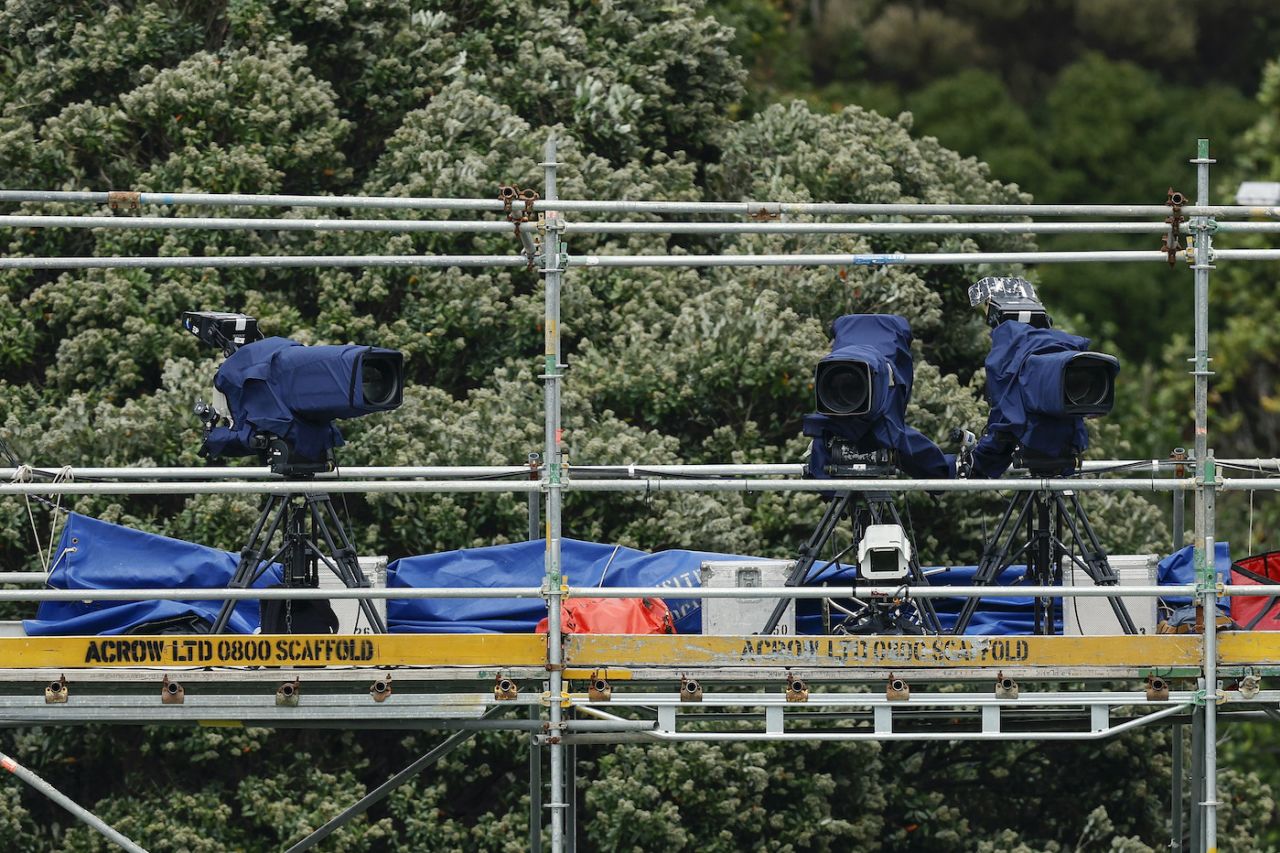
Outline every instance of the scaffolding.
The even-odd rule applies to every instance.
[[[1170,205],[898,204],[562,200],[558,195],[555,139],[544,149],[542,196],[518,199],[525,216],[499,220],[240,218],[121,215],[4,215],[0,228],[231,229],[400,233],[515,233],[519,249],[508,255],[225,256],[207,257],[2,257],[3,269],[310,267],[530,267],[544,278],[544,436],[541,461],[530,464],[345,468],[319,477],[329,492],[524,493],[530,501],[529,538],[546,538],[544,582],[540,587],[304,590],[7,589],[0,600],[537,598],[546,602],[547,634],[472,635],[220,636],[0,638],[0,725],[229,721],[275,726],[431,728],[455,733],[290,850],[307,850],[468,738],[489,729],[524,731],[530,735],[530,849],[540,850],[546,822],[553,853],[576,848],[577,745],[701,741],[1092,740],[1160,722],[1174,727],[1171,850],[1217,850],[1217,734],[1220,715],[1227,719],[1276,718],[1280,691],[1260,689],[1259,677],[1280,672],[1280,635],[1219,632],[1210,616],[1199,634],[1111,636],[630,636],[561,634],[561,605],[568,597],[669,597],[667,587],[571,587],[562,570],[561,545],[565,492],[827,491],[831,484],[804,479],[800,464],[569,466],[562,449],[560,301],[563,278],[579,268],[1185,262],[1194,277],[1194,449],[1183,458],[1088,462],[1080,478],[1007,477],[1001,480],[854,480],[840,488],[884,492],[1145,491],[1173,496],[1175,546],[1182,546],[1184,495],[1194,495],[1195,584],[1115,587],[915,587],[912,596],[1192,596],[1209,615],[1223,598],[1268,595],[1262,587],[1219,584],[1213,565],[1217,494],[1234,490],[1276,490],[1280,477],[1223,477],[1223,469],[1280,474],[1280,459],[1216,460],[1208,442],[1209,273],[1222,260],[1280,260],[1280,249],[1214,249],[1215,233],[1280,233],[1280,209],[1209,204],[1209,141],[1197,144],[1195,204],[1171,196]],[[1126,251],[801,254],[573,255],[566,241],[578,234],[1115,234],[1164,235],[1166,249]],[[0,495],[281,493],[297,489],[262,468],[78,468],[0,469]],[[2,203],[107,205],[117,214],[152,206],[255,207],[431,212],[512,213],[510,187],[496,198],[398,198],[184,193],[0,191]],[[140,849],[5,755],[0,764],[127,849]],[[826,598],[830,588],[699,589],[699,598]],[[1021,682],[1147,680],[1145,691],[1019,690]],[[1184,737],[1192,731],[1191,846],[1184,847]],[[576,214],[721,217],[716,221],[572,221]],[[909,683],[965,683],[963,692],[911,692]],[[36,573],[2,573],[0,582],[30,587],[44,582]],[[816,684],[884,686],[884,693],[819,690]],[[893,596],[899,589],[859,584],[859,594]],[[839,221],[852,217],[894,217],[926,221]],[[832,221],[789,221],[794,215],[832,217]],[[937,216],[995,221],[931,222]],[[544,804],[542,752],[549,758]],[[304,659],[309,669],[281,674]]]

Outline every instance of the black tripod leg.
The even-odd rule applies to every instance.
[[[1070,495],[1070,508],[1062,495],[1057,495],[1057,500],[1075,542],[1081,546],[1086,571],[1096,585],[1105,586],[1117,585],[1119,581],[1077,495],[1073,491]],[[1124,634],[1137,634],[1137,629],[1122,599],[1109,596],[1108,601]]]
[[[923,626],[930,633],[941,633],[940,623],[932,598],[912,599]],[[879,507],[869,502],[873,521],[879,522],[881,515],[887,515],[891,522],[906,530],[895,503],[891,500],[878,501]],[[918,558],[913,535],[911,543],[911,556],[908,562],[908,571],[912,584],[928,586],[928,582]]]
[[[272,494],[267,497],[247,544],[242,550],[237,567],[228,585],[229,589],[248,589],[258,575],[258,569],[264,557],[266,550],[287,514],[289,495]],[[217,619],[211,629],[212,634],[223,633],[238,602],[232,598],[222,603]],[[264,538],[263,529],[274,514],[274,519]]]
[[[312,505],[313,517],[336,564],[335,572],[347,588],[367,588],[372,586],[361,569],[354,549],[329,496],[325,494],[316,497]],[[385,622],[369,599],[359,599],[359,607],[365,616],[373,633],[387,633]],[[320,503],[324,508],[323,515],[315,507],[315,503]]]
[[[1016,535],[1028,513],[1031,502],[1030,493],[1024,497],[1016,493],[1007,505],[995,532],[985,547],[972,583],[975,587],[993,584],[1008,565],[1006,559],[1012,539]],[[978,596],[965,599],[951,633],[959,635],[964,633],[979,603]],[[1021,500],[1021,510],[1010,530],[1010,523]],[[1005,531],[1009,531],[1007,540]]]
[[[1032,493],[1032,499],[1035,504],[1035,514],[1033,519],[1029,519],[1028,540],[1031,544],[1029,551],[1031,562],[1028,573],[1035,585],[1052,586],[1054,579],[1054,546],[1055,538],[1052,526],[1057,503],[1051,504],[1047,493]],[[1035,634],[1052,635],[1055,629],[1055,622],[1052,597],[1035,597],[1033,605]]]
[[[851,500],[852,492],[838,492],[830,502],[813,534],[801,549],[797,561],[785,583],[787,587],[800,586],[806,580],[810,570],[833,533],[839,521],[845,513]],[[774,609],[760,634],[765,635],[772,634],[793,599],[779,599]]]

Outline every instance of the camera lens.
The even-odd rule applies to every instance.
[[[1096,407],[1104,405],[1111,393],[1112,380],[1111,371],[1107,365],[1098,362],[1078,361],[1067,366],[1064,378],[1064,394],[1068,405],[1073,406]]]
[[[385,406],[394,402],[399,386],[398,376],[394,365],[390,360],[374,355],[369,355],[364,358],[362,366],[362,392],[366,405]]]
[[[836,415],[857,415],[869,413],[871,407],[872,386],[869,366],[864,362],[854,361],[820,364],[815,384],[819,409],[825,413]]]

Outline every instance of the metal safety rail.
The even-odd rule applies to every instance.
[[[1128,694],[1023,694],[1015,701],[984,701],[974,694],[914,695],[904,704],[809,693],[809,707],[862,730],[829,732],[842,739],[953,737],[1094,738],[1158,720],[1174,724],[1179,746],[1188,709],[1193,731],[1196,846],[1216,848],[1216,736],[1218,713],[1274,713],[1274,695],[1221,689],[1223,674],[1247,680],[1280,670],[1280,648],[1261,634],[1218,638],[1215,620],[1206,618],[1202,636],[1006,638],[1022,647],[980,638],[564,637],[560,605],[567,596],[668,596],[668,588],[588,589],[571,587],[561,570],[563,494],[570,491],[813,491],[830,489],[799,478],[798,466],[567,466],[561,447],[560,295],[563,277],[597,268],[1186,262],[1194,276],[1194,446],[1187,459],[1088,462],[1085,478],[974,482],[889,480],[842,483],[843,488],[898,492],[1139,490],[1173,495],[1176,544],[1181,544],[1181,497],[1193,492],[1197,581],[1182,587],[1044,588],[1056,596],[1193,595],[1208,614],[1222,596],[1262,594],[1254,587],[1219,586],[1213,568],[1216,493],[1226,490],[1276,490],[1280,477],[1225,478],[1208,445],[1208,281],[1216,261],[1280,260],[1280,249],[1215,249],[1214,234],[1280,232],[1280,208],[1209,204],[1209,142],[1198,143],[1196,202],[1171,194],[1167,205],[942,204],[616,201],[558,199],[555,140],[544,148],[542,197],[505,195],[487,199],[399,198],[182,193],[0,191],[0,202],[38,205],[0,218],[0,228],[209,229],[407,233],[514,233],[518,250],[506,255],[428,255],[61,258],[3,257],[0,269],[301,267],[534,267],[544,278],[544,439],[540,463],[531,466],[348,468],[324,477],[327,492],[524,493],[545,503],[545,520],[530,533],[546,539],[545,582],[539,589],[314,591],[317,598],[540,597],[547,603],[547,635],[290,637],[285,642],[346,643],[347,660],[304,675],[322,691],[313,703],[309,687],[296,704],[276,704],[260,683],[280,676],[241,669],[195,673],[179,666],[269,665],[261,656],[289,667],[295,648],[260,639],[215,638],[206,660],[201,637],[167,637],[157,654],[119,638],[0,638],[5,660],[30,664],[0,671],[0,719],[70,721],[160,702],[155,694],[134,701],[128,691],[155,690],[155,665],[198,683],[236,683],[240,699],[222,699],[217,716],[245,715],[279,724],[313,715],[312,725],[336,725],[341,712],[403,725],[402,706],[447,726],[528,728],[549,754],[551,849],[572,847],[576,743],[636,739],[712,739],[740,734],[681,730],[676,722],[690,712],[669,694],[635,695],[620,688],[609,700],[572,693],[571,684],[606,678],[652,685],[694,665],[716,682],[742,686],[801,673],[818,679],[875,678],[906,672],[917,679],[987,677],[992,666],[1044,679],[1092,670],[1105,675],[1192,678],[1195,690],[1173,690],[1167,698]],[[1055,233],[1165,235],[1165,249],[1120,251],[625,255],[573,254],[565,240],[593,234],[829,234],[866,236],[921,233],[979,235]],[[261,468],[6,469],[0,495],[267,493],[290,490]],[[150,208],[300,208],[331,211],[433,212],[470,211],[507,218],[466,220],[230,217],[129,215]],[[810,726],[789,727],[793,712],[778,696],[751,698],[763,714],[762,736],[801,739],[821,734]],[[416,688],[382,698],[348,695],[375,667],[389,667]],[[509,697],[474,693],[476,678],[509,681],[533,720],[490,717]],[[913,730],[931,710],[979,708],[973,731]],[[1082,708],[1088,723],[1065,733],[1014,718],[1066,707]],[[31,697],[31,677],[51,677],[52,668],[76,662],[67,693]],[[531,767],[531,848],[541,846],[541,764],[535,752]],[[575,215],[746,217],[747,221],[569,221]],[[76,591],[75,600],[170,597],[153,590]],[[182,590],[181,598],[270,598],[264,591]],[[107,205],[115,215],[49,215],[52,204]],[[990,597],[1030,592],[983,588],[912,589],[918,597],[974,592]],[[0,600],[58,600],[66,590],[0,590]],[[306,849],[369,804],[365,799],[294,850]],[[1258,474],[1280,473],[1275,460],[1228,460]],[[1174,845],[1181,844],[1181,774],[1175,772]],[[212,710],[192,687],[190,712],[165,711],[181,720]],[[802,598],[831,592],[782,587],[750,593]],[[405,772],[438,758],[458,743],[456,734]],[[454,693],[435,693],[422,687],[448,677],[459,683]],[[724,712],[712,692],[704,695],[700,716]],[[620,717],[618,709],[652,708],[654,720]],[[88,699],[122,694],[93,712]],[[732,596],[733,590],[707,590],[700,597]],[[895,593],[859,585],[859,594]],[[899,221],[930,216],[963,221]],[[873,216],[897,221],[838,221]]]

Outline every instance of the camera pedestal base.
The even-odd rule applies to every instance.
[[[1037,585],[1049,586],[1062,584],[1062,559],[1068,558],[1087,573],[1096,586],[1118,585],[1118,579],[1076,493],[1039,490],[1016,494],[1009,502],[994,534],[986,546],[972,584],[982,586],[994,584],[1006,569],[1024,557],[1029,581]],[[1034,634],[1056,634],[1056,622],[1052,598],[1036,598],[1034,606]],[[1124,634],[1134,634],[1138,632],[1121,598],[1113,597],[1108,600]],[[963,634],[979,604],[979,598],[965,599],[953,629],[954,634]],[[1064,533],[1069,533],[1080,554],[1069,553],[1064,541]],[[1025,543],[1013,549],[1025,525]]]
[[[359,565],[358,558],[329,494],[321,492],[294,492],[268,495],[246,546],[242,549],[239,562],[228,587],[234,589],[249,589],[270,564],[278,562],[283,566],[283,585],[287,587],[312,588],[318,586],[318,565],[322,562],[349,588],[367,588],[371,586]],[[387,633],[384,621],[368,599],[360,599],[359,605],[373,633]],[[224,603],[212,628],[212,634],[224,633],[237,601],[229,600]],[[268,558],[267,552],[278,531],[282,536],[282,546]]]
[[[801,586],[808,580],[810,572],[834,534],[841,520],[848,517],[853,525],[853,548],[862,539],[864,528],[874,524],[895,524],[905,529],[892,497],[886,492],[863,492],[846,490],[834,492],[814,533],[800,550],[797,561],[785,583],[786,587]],[[936,612],[931,600],[926,598],[914,602],[923,630],[928,633],[940,633],[940,626]],[[904,587],[928,584],[912,544],[907,576],[902,582]],[[760,633],[772,634],[789,604],[790,599],[780,599]]]

